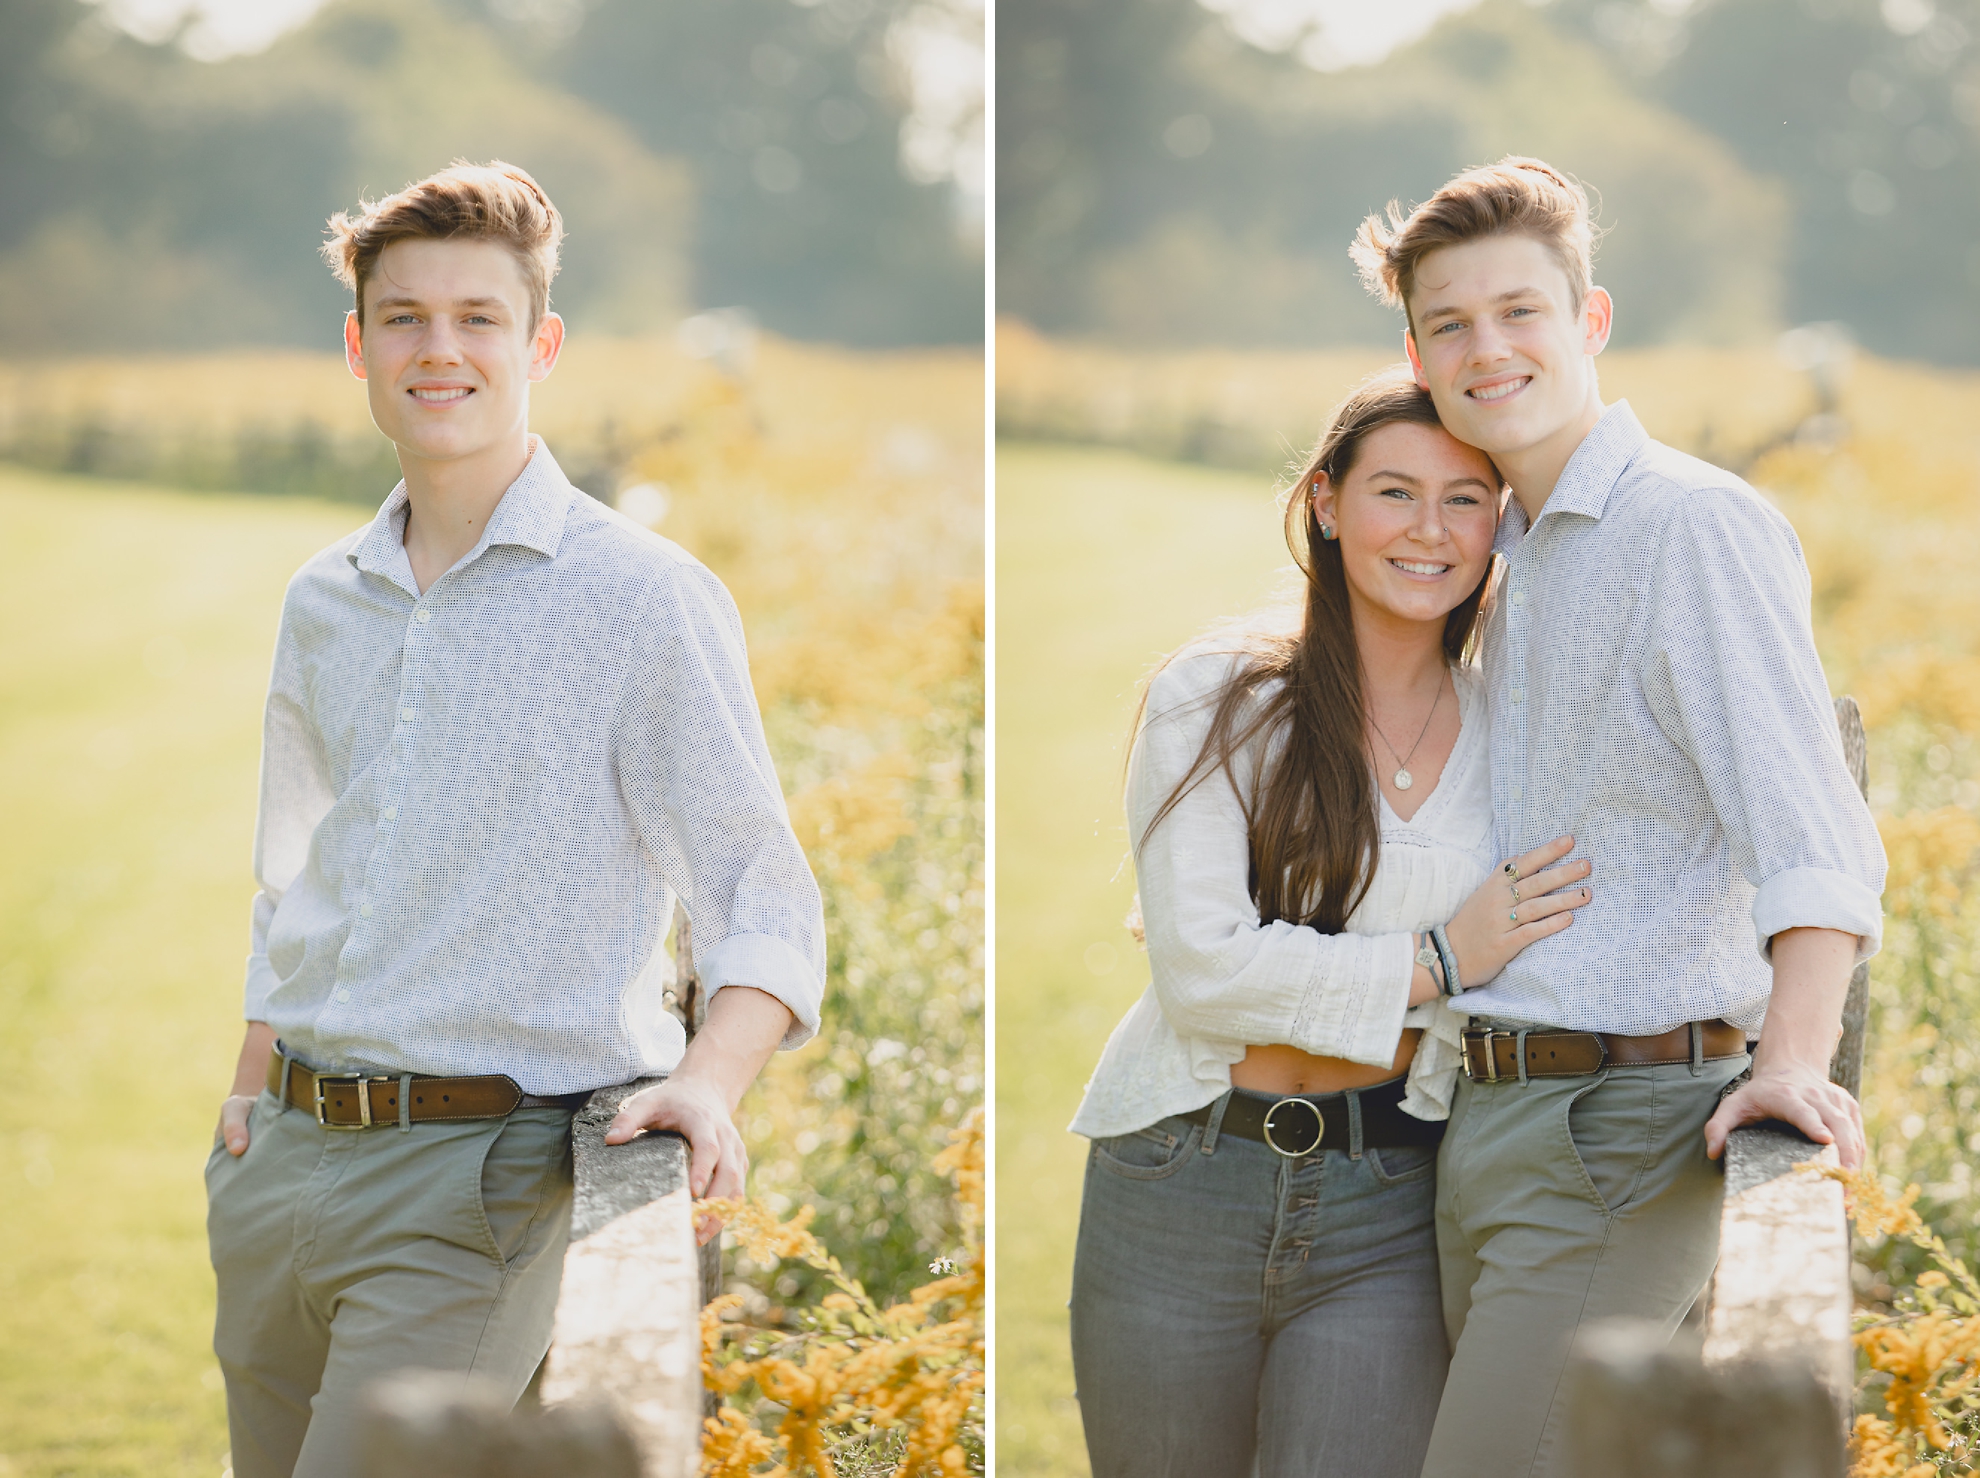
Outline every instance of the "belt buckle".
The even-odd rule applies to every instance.
[[[313,1092],[313,1111],[317,1123],[327,1129],[339,1131],[359,1131],[374,1125],[368,1088],[371,1084],[395,1081],[387,1076],[371,1076],[347,1074],[312,1074]],[[325,1099],[325,1084],[347,1084],[355,1087],[361,1119],[357,1124],[332,1123],[328,1120]]]
[[[1262,1124],[1263,1141],[1279,1155],[1288,1158],[1300,1158],[1318,1148],[1324,1135],[1324,1119],[1316,1105],[1306,1098],[1295,1096],[1288,1096],[1277,1101],[1266,1110]],[[1311,1120],[1310,1141],[1302,1148],[1290,1148],[1280,1144],[1275,1135],[1275,1118],[1291,1104],[1304,1111]],[[1276,1127],[1279,1132],[1290,1132],[1294,1127],[1291,1121]]]
[[[1493,1048],[1494,1030],[1488,1027],[1471,1029],[1465,1033],[1465,1050],[1461,1057],[1467,1078],[1473,1081],[1498,1082],[1501,1076],[1497,1069]],[[1474,1042],[1481,1047],[1484,1066],[1483,1071],[1474,1071],[1470,1049]],[[1512,1033],[1497,1033],[1507,1035]]]

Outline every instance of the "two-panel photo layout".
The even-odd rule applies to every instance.
[[[1980,112],[1980,0],[0,0],[0,1306],[0,1478],[1925,1478],[1980,1473]]]

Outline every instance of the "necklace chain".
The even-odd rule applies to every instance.
[[[1393,779],[1397,788],[1406,791],[1413,786],[1413,778],[1408,769],[1409,760],[1420,746],[1440,705],[1445,684],[1444,675],[1440,673],[1438,684],[1432,706],[1418,737],[1407,756],[1401,754],[1377,724],[1371,710],[1367,721],[1398,761],[1398,769]]]

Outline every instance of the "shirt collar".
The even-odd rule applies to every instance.
[[[553,559],[557,555],[571,504],[572,487],[541,437],[533,437],[534,450],[527,465],[501,498],[480,541],[461,563],[470,563],[492,545],[507,544],[529,548]],[[408,589],[415,589],[403,545],[409,494],[403,479],[390,493],[367,530],[346,556],[357,570],[383,576]]]
[[[1577,514],[1599,520],[1618,481],[1649,438],[1626,400],[1611,404],[1577,447],[1540,512],[1543,519],[1558,514]],[[1523,504],[1511,497],[1501,519],[1494,551],[1509,554],[1530,528]]]

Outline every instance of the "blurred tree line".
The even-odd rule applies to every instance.
[[[893,33],[911,0],[332,0],[307,23],[259,54],[211,62],[127,35],[84,0],[0,0],[0,353],[70,352],[252,344],[329,345],[347,299],[315,255],[329,213],[393,190],[457,156],[507,158],[531,170],[563,209],[569,232],[555,303],[578,327],[623,335],[670,326],[696,305],[741,304],[784,335],[866,345],[976,341],[982,333],[982,254],[958,225],[951,189],[903,173],[900,134],[913,94]]]
[[[1392,198],[1418,202],[1458,169],[1512,152],[1540,154],[1594,185],[1610,236],[1598,252],[1598,277],[1619,296],[1618,344],[1753,342],[1794,321],[1841,320],[1878,353],[1956,364],[1980,364],[1980,341],[1970,331],[1980,299],[1980,6],[1973,0],[1484,0],[1374,65],[1322,73],[1297,59],[1297,33],[1276,53],[1244,42],[1226,19],[1244,0],[1001,0],[998,11],[999,307],[1047,330],[1134,342],[1262,344],[1394,343],[1398,321],[1360,291],[1345,250],[1357,221]]]

